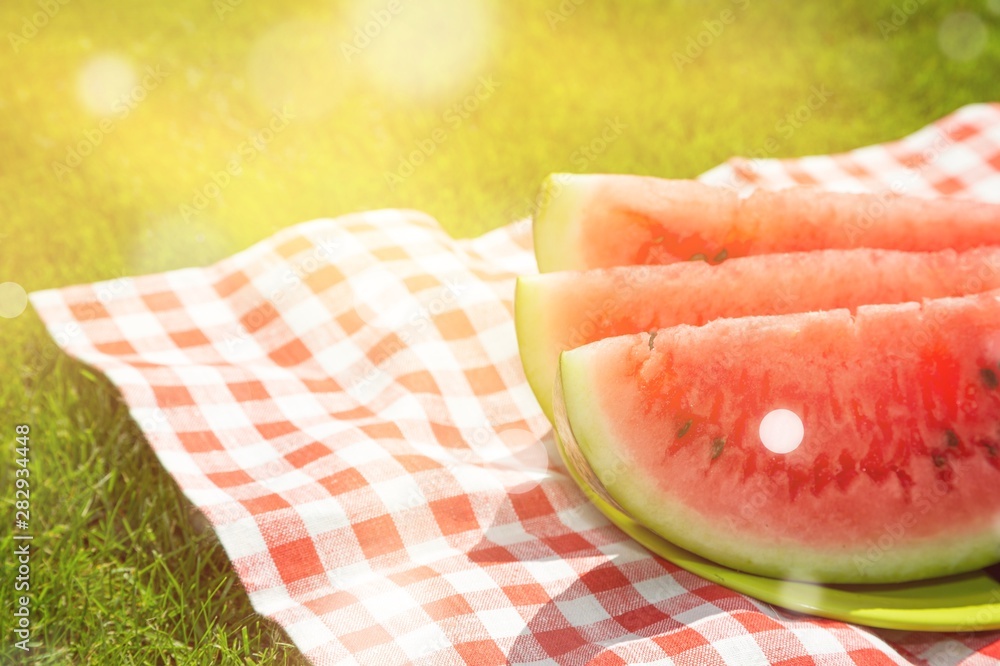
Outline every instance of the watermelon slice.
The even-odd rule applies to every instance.
[[[862,306],[857,309],[717,320],[700,327],[682,325],[658,331],[605,339],[561,354],[557,428],[563,442],[585,459],[611,499],[642,524],[676,544],[729,567],[760,575],[832,583],[877,583],[910,581],[968,571],[1000,561],[1000,290],[981,294],[903,304]]]
[[[951,250],[929,253],[860,249],[749,256],[714,266],[701,262],[687,262],[663,266],[618,267],[581,272],[566,271],[519,278],[515,298],[517,336],[525,373],[542,409],[552,421],[552,395],[559,353],[603,338],[684,324],[700,325],[717,318],[813,311],[880,303],[884,304],[974,293],[1000,288],[1000,248],[992,247],[957,253]]]
[[[948,248],[959,250],[1000,243],[1000,205],[946,198],[930,199],[882,194],[857,194],[830,192],[804,186],[776,191],[759,190],[742,199],[734,191],[697,182],[622,175],[583,175],[553,174],[543,184],[534,221],[535,250],[540,272],[641,264],[663,264],[700,258],[716,264],[729,257],[808,250],[862,247],[928,252]]]

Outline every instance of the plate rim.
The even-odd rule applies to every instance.
[[[853,596],[859,600],[867,598],[865,594],[838,586],[794,581],[784,581],[735,570],[703,558],[674,544],[644,527],[607,501],[588,482],[567,451],[556,428],[552,432],[559,455],[571,478],[601,513],[614,525],[650,552],[699,577],[762,602],[793,612],[877,628],[915,631],[972,633],[1000,629],[1000,584],[981,570],[950,577],[892,585],[896,589],[903,589],[907,586],[946,584],[950,581],[974,583],[979,579],[991,585],[993,602],[942,608],[896,608],[849,604]],[[808,585],[826,590],[838,603],[834,605],[809,603],[788,604],[781,601],[779,592],[770,588],[789,585]],[[981,618],[984,613],[989,617]]]

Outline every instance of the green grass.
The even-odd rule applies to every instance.
[[[482,9],[481,30],[465,27],[454,37],[412,42],[424,5],[409,1],[367,48],[346,63],[339,43],[351,40],[358,14],[346,3],[298,0],[284,5],[242,2],[221,17],[207,0],[182,0],[173,4],[70,1],[14,53],[9,35],[40,7],[32,0],[18,0],[0,5],[5,41],[0,46],[0,194],[0,281],[15,281],[32,290],[210,263],[296,222],[363,209],[402,206],[427,210],[455,235],[472,236],[526,214],[541,178],[553,171],[618,171],[692,178],[733,154],[786,156],[838,151],[902,136],[966,103],[1000,98],[1000,19],[982,2],[903,3],[899,0],[852,0],[841,3],[584,1],[564,21],[549,26],[561,3],[436,1],[440,16],[475,24],[468,7]],[[0,548],[12,550],[14,423],[32,424],[33,660],[40,664],[302,663],[279,629],[255,616],[221,548],[157,462],[108,383],[58,354],[31,310],[16,319],[0,320],[0,438],[9,443],[0,474],[5,519],[0,522]],[[67,148],[100,128],[100,118],[84,108],[77,95],[77,73],[89,59],[107,52],[167,74],[125,118],[114,114],[111,129],[78,167],[58,178],[52,164],[66,159]],[[283,101],[297,114],[202,210],[185,220],[184,209]],[[975,12],[988,36],[981,53],[967,61],[948,59],[937,45],[941,21],[958,9]],[[681,70],[673,58],[728,8],[737,18]],[[825,86],[833,94],[789,137],[777,124],[808,99],[812,86]],[[500,85],[456,126],[447,110],[474,95],[479,77],[492,78]],[[435,152],[392,189],[385,176],[430,139]],[[3,609],[12,609],[14,560],[0,557]],[[886,39],[879,24],[905,3],[916,10]],[[610,121],[625,126],[603,149],[583,154]],[[280,52],[306,58],[284,71],[270,71]],[[0,658],[17,659],[5,632]],[[289,19],[299,21],[286,31],[271,31]]]
[[[31,584],[35,652],[31,664],[185,664],[302,663],[278,628],[254,614],[222,550],[205,521],[182,496],[160,466],[108,382],[80,364],[29,343],[29,359],[21,374],[25,392],[7,409],[16,409],[16,420],[34,424],[30,439],[33,544]],[[11,647],[12,640],[6,634],[0,652],[4,664],[22,655]],[[4,557],[3,581],[14,581],[14,561]],[[15,546],[6,520],[2,548],[9,554]],[[5,585],[5,608],[13,609],[9,583]],[[9,489],[10,466],[4,466],[4,488]]]

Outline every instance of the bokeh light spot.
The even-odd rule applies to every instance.
[[[515,494],[526,492],[532,489],[548,476],[550,454],[544,443],[530,431],[518,428],[511,428],[498,432],[497,436],[508,451],[506,455],[490,461],[490,466],[497,470],[517,472],[507,485],[508,492]]]
[[[976,14],[969,12],[956,12],[947,16],[941,23],[938,33],[938,40],[941,50],[947,57],[960,61],[966,61],[976,58],[983,50],[987,42],[988,30],[985,24]]]
[[[798,415],[788,409],[777,409],[770,412],[763,418],[759,427],[759,436],[765,448],[774,453],[785,454],[795,450],[801,443],[804,436],[804,427]]]
[[[28,303],[27,291],[19,284],[14,282],[5,282],[0,284],[0,317],[9,318],[15,318],[24,312]]]
[[[248,60],[248,79],[251,90],[262,108],[268,110],[287,108],[294,118],[317,119],[331,111],[340,99],[343,86],[342,71],[344,64],[338,51],[336,37],[332,29],[320,22],[293,20],[279,25],[264,35],[253,48]]]
[[[828,590],[823,585],[808,581],[808,577],[798,576],[793,572],[789,580],[776,581],[778,602],[774,605],[782,609],[800,612],[807,612],[828,607]]]
[[[364,67],[373,82],[387,92],[414,99],[442,101],[475,88],[477,72],[484,62],[490,45],[492,20],[490,8],[484,0],[430,0],[402,3],[398,13],[385,16],[383,0],[360,0],[348,18],[346,43],[358,51],[349,50],[350,65],[356,63]]]
[[[351,286],[354,297],[354,306],[359,318],[368,326],[390,331],[403,324],[412,305],[408,293],[395,276],[381,265],[375,264],[364,271],[352,277]]]
[[[503,463],[516,467],[544,470],[548,467],[549,458],[547,450],[537,437],[531,432],[525,429],[515,428],[510,428],[499,432],[497,436],[512,454]]]
[[[208,220],[193,218],[186,220],[182,217],[168,214],[152,222],[145,231],[135,236],[128,258],[128,270],[132,273],[145,273],[184,267],[208,265],[231,253],[235,248],[234,242],[222,228]]]
[[[81,69],[77,78],[77,92],[81,102],[87,110],[100,116],[107,116],[115,113],[121,103],[138,84],[138,77],[132,64],[118,56],[106,54],[89,59]]]

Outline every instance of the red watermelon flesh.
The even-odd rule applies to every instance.
[[[977,295],[904,304],[860,306],[854,315],[848,310],[717,320],[700,327],[682,325],[658,331],[602,340],[561,354],[557,420],[561,439],[582,454],[610,496],[639,522],[674,543],[721,564],[760,575],[835,583],[908,581],[974,570],[1000,559],[1000,290]],[[781,455],[765,448],[759,430],[763,417],[776,410],[791,410],[801,421],[805,433],[798,448]]]
[[[860,194],[833,192],[802,186],[775,191],[759,190],[743,199],[735,191],[692,181],[621,175],[583,175],[553,174],[542,185],[539,209],[534,218],[535,249],[540,272],[641,264],[663,264],[695,258],[717,263],[729,257],[810,250],[862,247],[915,251],[930,251],[948,248],[959,250],[1000,243],[1000,205],[949,198],[928,199],[888,194]]]
[[[1000,248],[988,247],[957,253],[951,250],[929,253],[860,249],[762,255],[737,258],[714,267],[704,262],[686,262],[663,266],[627,266],[579,272],[569,270],[519,278],[515,298],[515,319],[522,362],[530,385],[547,416],[552,419],[552,395],[559,353],[602,338],[685,324],[700,325],[717,318],[824,310],[878,303],[895,303],[947,296],[957,296],[1000,288]]]

